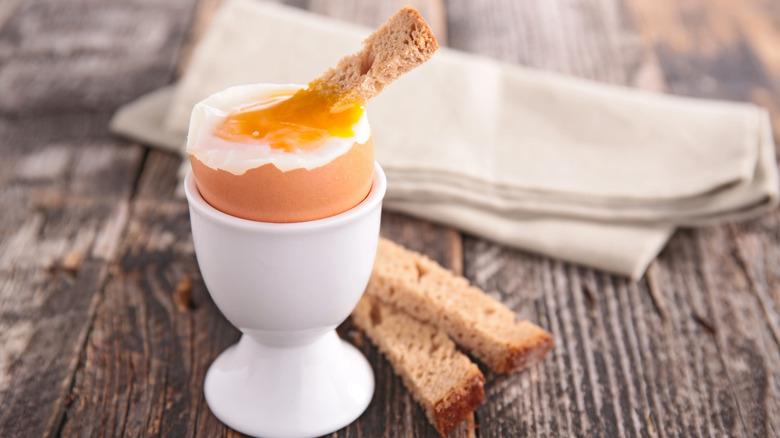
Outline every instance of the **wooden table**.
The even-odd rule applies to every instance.
[[[77,436],[236,436],[213,416],[203,400],[202,383],[208,364],[239,337],[208,298],[194,257],[186,201],[174,196],[179,157],[110,135],[106,125],[117,106],[175,80],[193,43],[219,3],[215,0],[125,0],[1,0],[0,5],[0,413],[0,437]],[[780,436],[780,211],[750,221],[678,232],[641,281],[634,282],[480,240],[443,227],[392,214],[384,215],[382,233],[447,265],[555,335],[556,347],[542,364],[510,377],[486,372],[487,400],[453,436]],[[756,101],[773,111],[775,133],[780,130],[780,8],[776,0],[549,0],[416,1],[447,46],[533,67],[614,83],[684,95]],[[375,348],[346,324],[341,334],[359,345],[376,369],[376,394],[365,415],[335,436],[437,436],[421,411]],[[326,15],[376,26],[398,7],[398,2],[289,1]]]

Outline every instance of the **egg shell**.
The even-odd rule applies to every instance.
[[[310,221],[339,214],[359,204],[368,194],[372,186],[374,165],[374,147],[373,136],[364,143],[354,143],[348,151],[324,165],[310,169],[300,168],[286,171],[282,171],[270,163],[251,169],[239,175],[224,170],[211,168],[194,156],[190,155],[193,172],[200,195],[213,207],[227,214],[248,220],[281,223]]]

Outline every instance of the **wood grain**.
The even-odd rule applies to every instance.
[[[0,335],[0,404],[7,407],[0,411],[0,436],[18,436],[25,430],[34,436],[48,435],[57,429],[71,381],[105,275],[106,264],[115,254],[115,242],[120,238],[127,215],[127,204],[141,155],[138,149],[126,147],[106,134],[105,120],[79,116],[64,116],[41,119],[0,122],[0,135],[10,146],[4,149],[2,180],[4,189],[0,195],[4,213],[0,218]]]
[[[698,250],[690,255],[699,261],[691,274],[696,281],[688,281],[691,299],[697,305],[689,311],[693,317],[714,339],[714,353],[709,355],[720,362],[720,376],[728,382],[729,391],[719,391],[712,414],[716,421],[710,423],[705,417],[701,422],[710,430],[727,430],[736,435],[777,435],[780,431],[780,368],[778,358],[780,343],[778,317],[780,290],[777,244],[780,233],[780,211],[776,211],[753,221],[691,232],[691,239]],[[710,2],[705,9],[703,3],[665,1],[652,3],[633,1],[629,5],[641,24],[641,31],[656,48],[672,92],[691,96],[755,102],[770,109],[776,140],[780,127],[780,74],[776,49],[780,36],[777,25],[780,20],[780,11],[772,1],[757,1],[741,4],[723,1]],[[673,30],[662,33],[661,22]]]
[[[709,235],[706,231],[689,231],[677,236],[648,272],[648,280],[636,283],[514,251],[475,239],[467,239],[464,250],[466,275],[526,317],[548,328],[555,336],[556,348],[548,362],[525,375],[502,377],[488,375],[487,391],[489,401],[477,412],[481,436],[658,436],[755,436],[776,434],[777,392],[777,369],[776,319],[777,298],[764,291],[756,308],[738,321],[715,318],[713,308],[721,318],[732,314],[734,303],[754,301],[744,282],[733,284],[739,269],[729,270],[729,259],[707,258],[711,254],[733,254],[738,236]],[[609,82],[657,90],[678,90],[680,85],[666,81],[669,70],[650,39],[645,37],[637,26],[644,23],[618,1],[568,1],[501,4],[492,11],[466,2],[449,4],[451,45],[543,69]],[[756,83],[755,65],[741,62],[737,74],[744,83]],[[744,266],[767,266],[754,258],[770,251],[765,247],[754,251]],[[659,20],[653,24],[656,33],[664,35],[669,23]],[[697,76],[680,71],[679,81],[697,83]],[[778,234],[778,228],[768,227],[759,239]],[[770,327],[746,323],[753,318],[767,321]],[[751,337],[773,341],[762,348]],[[744,331],[724,328],[735,325],[752,328]],[[701,26],[699,37],[704,39],[709,26]],[[706,2],[689,2],[705,10]],[[480,35],[459,28],[483,30]],[[699,244],[698,250],[691,251],[692,241]],[[727,333],[729,337],[718,339],[716,333]],[[759,291],[774,290],[766,284]],[[746,92],[738,98],[751,98]]]
[[[199,274],[190,235],[187,205],[180,200],[166,201],[160,191],[155,190],[156,196],[148,196],[148,187],[143,187],[133,204],[130,221],[120,249],[121,258],[113,265],[96,315],[72,393],[72,398],[77,401],[68,412],[68,419],[63,429],[63,435],[102,434],[137,436],[146,435],[175,436],[188,435],[213,436],[226,433],[225,428],[209,411],[202,394],[202,383],[208,366],[224,348],[237,340],[238,332],[224,320],[209,297]],[[190,286],[189,296],[184,305],[177,301],[181,283]],[[175,171],[179,160],[173,157],[150,157],[168,163],[167,171]]]
[[[79,2],[53,2],[33,0],[21,3],[2,28],[0,59],[0,90],[0,113],[17,116],[85,111],[113,111],[117,106],[170,81],[182,40],[188,29],[192,0],[180,0],[161,2],[154,6],[142,0],[133,0],[122,2],[106,2],[102,0],[90,0]]]
[[[145,151],[110,135],[106,129],[111,110],[123,102],[165,82],[170,76],[170,59],[178,48],[188,23],[179,3],[144,9],[135,3],[109,4],[94,1],[70,4],[31,1],[20,3],[3,3],[0,25],[0,137],[3,143],[0,178],[3,214],[0,218],[0,384],[0,436],[59,436],[73,402],[71,389],[104,289],[110,264],[116,259],[118,246],[128,221],[129,205]],[[132,25],[125,25],[124,17],[132,20]]]
[[[640,31],[657,52],[671,91],[678,94],[700,97],[742,101],[754,101],[768,108],[772,117],[774,132],[780,132],[780,51],[777,47],[780,40],[780,7],[773,0],[755,0],[747,2],[733,2],[726,0],[717,0],[708,2],[694,1],[669,1],[646,2],[639,0],[629,0],[627,4],[639,24]]]
[[[86,0],[80,1],[0,1],[0,206],[0,436],[241,436],[220,423],[209,411],[202,394],[202,380],[210,362],[239,335],[219,313],[203,285],[193,253],[186,202],[174,197],[180,158],[110,137],[105,125],[116,106],[170,81],[220,0],[177,0],[170,2]],[[780,211],[750,221],[679,232],[638,283],[465,236],[452,229],[385,212],[381,234],[460,272],[519,314],[554,333],[556,347],[543,363],[511,377],[493,374],[485,367],[487,399],[471,422],[462,425],[452,436],[603,436],[607,437],[780,436]],[[778,133],[780,12],[771,0],[729,1],[551,0],[469,2],[465,0],[416,2],[437,33],[452,47],[511,62],[600,81],[686,95],[755,101],[771,108]],[[438,436],[377,349],[347,322],[338,331],[368,356],[378,380],[374,400],[362,417],[333,437]],[[372,27],[397,10],[398,2],[285,0],[288,4]]]
[[[553,333],[556,347],[548,359],[528,372],[510,376],[487,375],[486,389],[488,401],[477,413],[480,436],[625,436],[648,435],[659,422],[655,407],[646,398],[647,390],[642,369],[655,369],[646,361],[654,355],[640,347],[632,320],[626,318],[637,304],[629,301],[629,297],[641,301],[645,326],[658,326],[659,318],[643,285],[509,249],[500,245],[469,238],[465,245],[465,273],[475,283],[518,312],[520,318],[533,320]],[[634,24],[617,1],[590,2],[586,1],[538,2],[497,2],[487,10],[468,2],[450,2],[450,43],[454,47],[542,69],[618,84],[661,90],[664,84],[656,58],[634,30]]]
[[[663,76],[654,53],[645,43],[619,0],[577,0],[555,1],[535,0],[520,2],[509,0],[494,0],[486,3],[453,0],[448,2],[447,8],[451,47],[505,61],[545,70],[573,75],[605,82],[657,90],[664,89]]]

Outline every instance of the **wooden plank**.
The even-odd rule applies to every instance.
[[[780,132],[780,51],[777,46],[780,39],[780,8],[774,0],[755,0],[740,2],[725,0],[704,1],[700,0],[644,2],[640,0],[630,0],[626,3],[639,24],[639,28],[647,40],[653,44],[667,77],[670,88],[675,94],[742,101],[749,100],[767,107],[771,114],[775,133]]]
[[[24,1],[0,30],[0,39],[5,49],[0,51],[0,113],[17,116],[85,111],[113,111],[116,107],[171,81],[181,42],[187,31],[193,0],[179,0],[162,2],[154,5],[144,1],[108,2],[101,0],[50,2],[43,0]]]
[[[502,245],[470,238],[465,241],[465,274],[476,284],[515,310],[520,316],[536,322],[553,333],[557,345],[545,361],[526,372],[509,376],[487,375],[486,393],[488,402],[476,413],[480,436],[655,436],[664,423],[673,429],[672,418],[657,410],[663,404],[654,398],[653,384],[663,386],[652,365],[653,351],[646,333],[638,332],[630,315],[637,315],[643,327],[658,327],[660,318],[644,283],[633,284],[626,280],[506,248]],[[453,47],[536,68],[593,79],[604,82],[661,90],[666,86],[655,55],[645,44],[619,1],[494,2],[488,7],[465,1],[452,1],[448,3],[450,43]]]
[[[127,232],[121,247],[119,262],[113,266],[96,315],[73,391],[74,401],[63,429],[63,435],[108,435],[213,436],[226,433],[225,428],[209,412],[202,394],[202,384],[208,365],[224,348],[237,340],[238,332],[225,321],[209,297],[200,277],[191,240],[186,202],[172,197],[172,186],[166,200],[158,196],[147,196],[149,186],[143,186],[133,205]],[[171,156],[151,158],[167,162],[166,170],[175,173],[179,159]]]
[[[0,198],[4,211],[0,221],[0,346],[0,402],[0,436],[46,436],[57,432],[79,357],[105,276],[106,265],[113,256],[127,218],[127,204],[142,155],[141,151],[109,137],[105,131],[105,120],[93,116],[70,115],[0,122],[0,136],[5,142]]]
[[[754,351],[748,352],[740,348],[729,359],[730,369],[734,370],[735,381],[753,381],[755,385],[740,385],[736,396],[748,406],[740,412],[755,431],[765,430],[768,435],[780,435],[780,211],[753,221],[730,226],[726,238],[731,242],[736,241],[736,248],[732,247],[731,257],[737,256],[734,262],[746,274],[751,298],[741,301],[735,296],[728,294],[728,306],[724,306],[726,312],[739,305],[738,322],[744,331],[740,335],[745,337],[745,343],[752,343],[755,347]],[[721,339],[723,348],[738,348],[728,339]],[[745,363],[756,370],[745,369]],[[752,352],[752,357],[745,357]]]
[[[36,1],[3,3],[0,31],[0,134],[3,142],[3,158],[0,162],[0,197],[4,212],[0,220],[0,346],[0,436],[49,436],[59,434],[71,401],[70,390],[109,269],[128,219],[129,202],[144,155],[143,149],[109,135],[107,128],[110,113],[117,105],[166,82],[171,75],[168,66],[187,23],[181,1],[155,8],[138,2],[111,3],[94,1],[82,2],[48,2]]]
[[[673,343],[667,353],[683,362],[670,377],[676,391],[678,410],[692,415],[682,415],[684,430],[706,435],[751,436],[773,435],[777,428],[776,422],[778,398],[777,387],[779,350],[761,301],[746,271],[745,261],[737,250],[733,234],[736,226],[709,228],[681,233],[670,244],[669,248],[656,267],[659,287],[670,303],[667,323],[672,325]],[[742,239],[753,239],[756,233],[746,233]],[[761,221],[776,222],[776,218],[768,216]],[[776,250],[768,250],[771,257],[777,257]],[[758,271],[764,268],[748,269]]]
[[[744,284],[723,290],[728,280],[745,272],[737,267],[730,270],[728,260],[706,258],[713,252],[709,246],[690,251],[691,242],[712,242],[714,238],[693,231],[674,238],[670,247],[651,268],[646,281],[636,283],[528,255],[475,239],[465,241],[466,276],[507,303],[524,317],[537,321],[555,334],[556,346],[550,359],[526,375],[488,378],[487,398],[501,401],[487,404],[477,413],[481,436],[522,436],[542,433],[551,436],[652,436],[749,435],[777,429],[771,419],[776,417],[777,397],[761,383],[769,382],[769,388],[776,388],[776,303],[772,301],[769,285],[759,288],[762,306],[745,294]],[[659,90],[667,89],[659,60],[646,44],[634,18],[618,1],[515,2],[478,11],[468,2],[450,2],[450,45],[536,67],[619,84]],[[740,318],[720,323],[742,297],[752,303]],[[766,256],[766,248],[754,249],[749,263],[764,267],[754,277],[774,278],[766,273],[767,263],[756,263],[756,257]],[[717,240],[721,254],[736,251],[726,235]],[[743,83],[756,83],[757,73],[744,63],[739,68],[748,71]],[[681,70],[675,80],[696,85],[698,79]],[[757,364],[756,375],[748,375],[744,363]],[[707,25],[699,29],[701,39],[706,37]],[[662,35],[666,28],[662,19],[657,30]],[[762,237],[779,231],[770,227]],[[722,265],[728,274],[716,275]],[[764,347],[751,338],[763,339]]]
[[[177,76],[182,76],[188,65],[193,52],[198,43],[207,30],[213,16],[221,5],[223,4],[223,0],[200,0],[198,5],[187,41],[181,49],[181,55],[179,59],[177,71]]]
[[[664,89],[664,79],[655,55],[646,45],[631,19],[626,14],[621,0],[572,0],[551,2],[542,0],[519,2],[508,0],[495,0],[487,5],[460,0],[447,2],[450,47],[501,60],[559,73],[563,73],[610,83],[635,86],[656,90]]]
[[[727,391],[719,391],[714,410],[715,430],[725,430],[734,435],[775,435],[780,433],[780,367],[778,359],[780,344],[780,284],[777,259],[780,211],[776,210],[757,220],[698,231],[691,238],[699,249],[701,261],[696,285],[705,291],[693,296],[702,308],[693,315],[712,333],[717,348],[722,377],[728,382]],[[698,97],[711,97],[742,101],[753,101],[770,109],[776,140],[780,131],[780,65],[777,50],[780,37],[776,23],[780,20],[780,10],[774,2],[755,0],[737,3],[725,1],[647,2],[629,1],[643,33],[657,50],[672,92]]]
[[[0,30],[2,28],[11,16],[15,13],[17,9],[21,4],[23,0],[9,0],[0,4]]]

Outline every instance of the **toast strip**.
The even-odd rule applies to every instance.
[[[410,251],[386,239],[380,239],[376,260],[366,294],[393,305],[419,320],[430,323],[442,329],[458,343],[480,359],[496,372],[511,373],[524,368],[545,356],[553,346],[552,335],[529,321],[515,322],[515,313],[477,288],[469,284],[467,279],[457,276],[421,254]]]
[[[331,68],[320,77],[309,84],[308,90],[330,96],[337,96],[334,107],[367,101],[378,94],[389,84],[400,76],[428,60],[439,47],[428,25],[416,10],[407,6],[400,10],[362,42],[362,50],[341,59],[335,67]]]
[[[446,435],[484,400],[484,377],[478,367],[463,354],[459,352],[451,339],[441,330],[429,324],[423,323],[400,311],[365,294],[352,313],[353,323],[363,330],[388,360],[414,398],[423,408],[427,417],[441,435]]]

